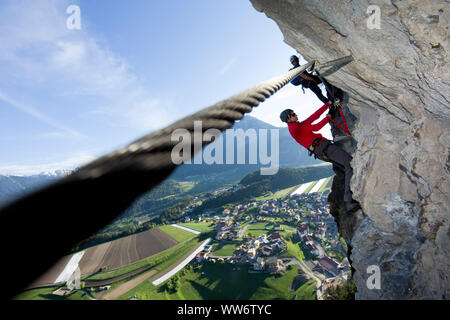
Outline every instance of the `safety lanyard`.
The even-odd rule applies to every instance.
[[[339,105],[338,109],[343,120],[344,124],[344,126],[342,126],[336,121],[332,118],[330,116],[329,120],[331,121],[342,130],[346,133],[351,136],[351,134],[348,128],[347,123],[345,118],[341,107]]]

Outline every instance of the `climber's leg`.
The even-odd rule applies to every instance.
[[[338,170],[344,173],[344,196],[345,208],[348,213],[357,209],[361,207],[359,205],[356,201],[352,200],[352,193],[350,189],[350,180],[354,171],[351,167],[350,162],[352,158],[347,152],[340,147],[333,144],[327,140],[320,143],[314,150],[314,154],[321,159],[325,161],[333,163],[333,170]]]
[[[332,161],[340,165],[344,168],[345,183],[344,184],[344,202],[352,202],[352,193],[350,189],[350,180],[354,171],[351,167],[350,162],[352,158],[350,155],[341,148],[335,145],[331,144],[326,150],[326,156]]]
[[[328,98],[323,95],[321,89],[318,87],[319,86],[311,81],[310,80],[309,89],[314,92],[317,97],[325,104],[329,101],[331,101]]]
[[[327,97],[330,99],[328,100],[335,102],[332,100],[336,99],[337,100],[343,100],[343,91],[340,89],[336,87],[331,85],[327,80],[322,78],[324,84],[326,89],[327,89]],[[332,90],[333,95],[332,97],[330,90],[331,92]],[[333,98],[334,95],[334,99]]]
[[[335,172],[339,172],[343,175],[345,175],[345,171],[343,166],[336,164],[338,163],[331,162],[332,166],[332,170]]]

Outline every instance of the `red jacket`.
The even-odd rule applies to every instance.
[[[314,140],[318,138],[324,138],[321,134],[317,133],[313,133],[313,131],[318,131],[324,126],[328,123],[328,118],[326,117],[316,124],[311,124],[316,120],[327,110],[330,104],[325,104],[313,114],[305,120],[301,122],[288,123],[288,127],[289,131],[292,136],[297,142],[303,146],[308,149]]]

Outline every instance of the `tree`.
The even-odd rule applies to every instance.
[[[332,286],[326,290],[325,295],[327,296],[327,300],[354,300],[355,298],[355,294],[357,289],[354,281],[352,278],[342,284],[334,286]]]
[[[179,279],[177,275],[175,275],[168,281],[166,283],[164,287],[165,290],[170,293],[174,293],[178,290],[179,286]]]
[[[345,240],[343,238],[339,237],[339,240],[344,251],[345,252],[349,251],[348,250],[347,244]]]

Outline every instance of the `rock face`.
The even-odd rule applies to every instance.
[[[348,124],[355,140],[344,147],[353,155],[352,165],[354,170],[351,185],[354,197],[363,208],[353,216],[346,216],[339,201],[339,184],[335,180],[330,206],[339,225],[340,231],[352,249],[350,257],[357,287],[356,299],[450,299],[450,241],[449,237],[450,161],[449,157],[450,133],[448,46],[449,7],[447,1],[439,0],[250,0],[256,10],[263,12],[277,23],[283,34],[286,42],[307,60],[328,61],[351,54],[355,60],[333,72],[321,71],[328,81],[347,93],[346,116],[354,120]],[[373,281],[379,269],[380,287]],[[377,29],[377,12],[381,14]]]

